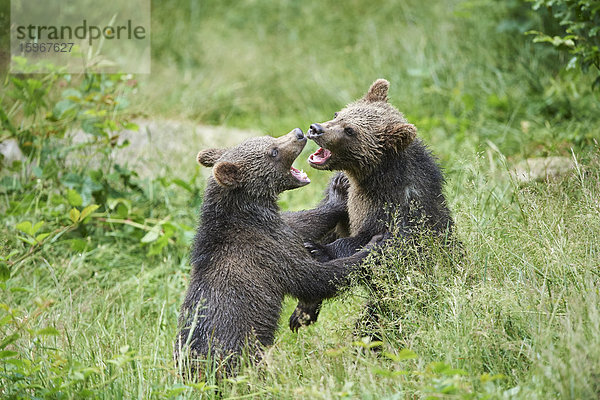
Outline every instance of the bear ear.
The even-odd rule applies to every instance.
[[[218,184],[222,186],[231,187],[237,186],[241,181],[241,172],[239,166],[235,164],[230,162],[223,161],[215,163],[213,170],[213,175]]]
[[[371,86],[367,93],[364,97],[364,100],[368,102],[376,102],[378,101],[387,102],[388,98],[387,95],[389,87],[389,82],[384,79],[377,79]]]
[[[389,126],[385,133],[384,140],[386,144],[398,150],[404,149],[415,139],[417,131],[416,127],[412,124],[408,123],[396,123]]]
[[[224,153],[226,149],[207,149],[199,152],[197,156],[197,162],[202,165],[206,167],[212,167],[216,162]]]

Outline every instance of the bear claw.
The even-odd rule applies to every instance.
[[[304,242],[304,246],[309,253],[310,253],[313,258],[320,262],[326,262],[332,260],[326,248],[319,244],[312,242],[308,241]]]

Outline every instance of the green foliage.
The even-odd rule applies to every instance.
[[[2,223],[0,227],[0,288],[2,295],[0,322],[0,393],[7,398],[23,398],[30,394],[37,398],[97,397],[131,365],[144,358],[124,344],[96,362],[74,354],[61,338],[71,340],[72,334],[59,319],[53,317],[52,308],[63,295],[38,295],[32,280],[45,282],[51,274],[55,281],[66,271],[60,260],[101,253],[96,261],[101,267],[105,257],[115,258],[114,254],[100,250],[107,247],[127,248],[132,257],[156,257],[165,253],[167,247],[179,247],[182,261],[193,231],[181,218],[171,222],[171,210],[181,202],[171,200],[171,197],[197,203],[199,189],[195,184],[195,177],[170,179],[157,177],[153,180],[140,179],[137,173],[116,161],[119,149],[128,144],[118,136],[123,129],[137,129],[130,119],[127,96],[132,90],[130,77],[115,75],[88,75],[78,78],[53,73],[30,77],[12,76],[8,78],[0,106],[2,128],[0,141],[16,139],[27,159],[3,166],[0,172],[0,187]],[[131,259],[127,265],[137,265]]]
[[[527,0],[533,3],[531,7],[535,10],[547,9],[564,30],[563,34],[551,36],[544,32],[534,31],[529,32],[536,35],[534,42],[551,43],[558,51],[565,51],[573,55],[568,64],[567,68],[575,68],[576,64],[586,73],[592,66],[596,68],[597,76],[593,83],[593,88],[600,87],[600,4],[594,0]]]
[[[87,75],[75,82],[71,76],[52,73],[38,78],[9,77],[1,110],[4,140],[15,138],[28,160],[14,163],[6,169],[7,174],[0,181],[0,189],[11,200],[5,211],[7,216],[21,216],[29,212],[34,203],[38,212],[59,230],[61,219],[77,227],[69,226],[69,231],[77,231],[60,237],[76,248],[86,248],[83,238],[101,234],[109,227],[118,231],[115,235],[134,240],[147,247],[150,255],[158,255],[167,244],[180,240],[192,230],[187,225],[167,221],[169,217],[157,219],[151,209],[135,207],[134,204],[156,204],[160,202],[154,195],[156,185],[160,191],[172,185],[183,188],[190,196],[196,196],[199,190],[194,187],[195,176],[186,181],[179,179],[157,179],[156,183],[140,180],[136,172],[116,162],[116,150],[128,145],[128,140],[120,140],[119,134],[125,129],[137,130],[137,126],[129,119],[127,95],[132,91],[131,77],[119,75]],[[31,244],[51,239],[46,236],[39,237],[26,230],[28,222],[15,226],[29,235],[20,239]],[[102,216],[90,222],[89,215]]]

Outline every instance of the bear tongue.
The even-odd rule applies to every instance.
[[[320,147],[316,152],[310,155],[308,161],[314,164],[320,165],[325,163],[331,156],[331,151],[327,149]]]
[[[291,175],[299,181],[305,183],[309,183],[311,182],[306,173],[303,171],[297,169],[292,166],[290,169]]]

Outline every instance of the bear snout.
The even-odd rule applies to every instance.
[[[313,123],[315,124],[311,124],[309,129],[307,135],[310,138],[321,136],[324,132],[324,128],[319,124],[317,123]]]
[[[299,128],[295,128],[292,132],[293,132],[298,140],[304,140],[305,138],[303,131]]]

